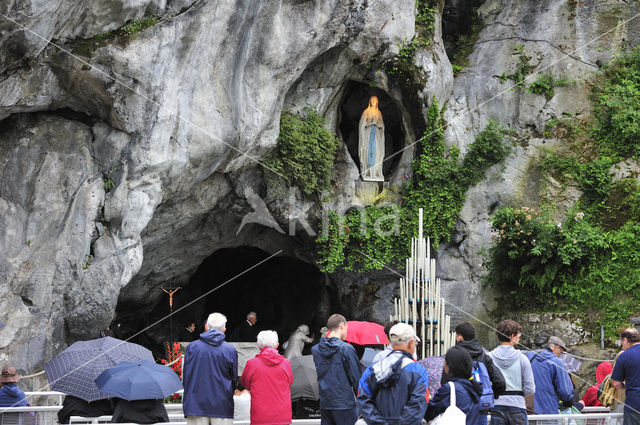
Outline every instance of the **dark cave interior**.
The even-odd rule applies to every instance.
[[[244,321],[249,310],[257,312],[259,329],[269,329],[278,331],[280,343],[286,341],[291,333],[301,324],[307,324],[313,333],[317,334],[327,317],[321,300],[328,300],[324,286],[324,276],[314,265],[291,257],[277,256],[251,269],[256,264],[269,257],[269,253],[257,248],[245,246],[217,250],[203,261],[188,282],[162,286],[168,290],[183,287],[173,294],[173,315],[131,340],[153,348],[154,356],[162,355],[164,341],[180,341],[188,323],[195,322],[197,334],[204,331],[204,323],[211,312],[222,312],[227,318],[227,340],[231,339],[234,329]],[[123,320],[114,322],[118,338],[127,338],[169,315],[169,296],[165,294],[151,312],[143,317],[134,314],[124,305],[118,305],[117,314]]]

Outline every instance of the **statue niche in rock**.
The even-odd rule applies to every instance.
[[[378,98],[375,96],[370,96],[368,107],[362,113],[359,123],[359,156],[361,171],[361,177],[363,181],[384,181],[383,170],[383,163],[385,151],[385,145],[384,124],[382,114],[378,107]]]
[[[285,350],[284,357],[290,360],[292,358],[298,356],[302,356],[302,352],[304,348],[305,343],[312,343],[314,339],[308,336],[309,332],[309,328],[306,324],[302,324],[292,333],[288,341],[287,346]]]

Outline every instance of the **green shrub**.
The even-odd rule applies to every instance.
[[[608,157],[597,158],[590,162],[582,163],[571,157],[564,158],[559,156],[555,153],[551,152],[543,159],[542,166],[543,170],[555,172],[560,180],[572,179],[577,182],[583,194],[581,201],[580,208],[589,210],[594,213],[609,198],[612,183],[612,179],[609,171],[613,163],[613,159]]]
[[[600,146],[607,155],[618,157],[638,156],[640,152],[640,103],[640,46],[606,66],[601,79],[594,84],[592,91],[592,98],[594,105],[593,112],[595,119],[592,135],[598,140]]]
[[[495,288],[501,294],[511,294],[511,297],[501,297],[501,302],[511,308],[516,308],[577,311],[585,314],[590,311],[594,325],[604,324],[610,333],[638,311],[640,275],[640,225],[636,222],[629,222],[617,230],[607,231],[593,222],[591,217],[581,212],[571,211],[562,223],[551,222],[547,216],[526,208],[502,208],[492,215],[492,226],[496,234],[486,262],[488,273],[485,277],[485,283]],[[634,300],[621,306],[619,300]]]
[[[529,85],[528,90],[532,93],[536,94],[543,95],[549,100],[554,97],[555,91],[555,87],[565,86],[571,84],[571,82],[564,79],[556,79],[553,75],[549,74],[544,74],[538,76],[536,80]]]
[[[286,185],[298,187],[304,195],[320,194],[324,190],[329,189],[332,174],[333,175],[335,156],[340,142],[335,134],[326,129],[324,118],[316,111],[312,109],[305,109],[303,115],[293,114],[287,111],[283,111],[280,122],[280,131],[274,151],[265,159],[264,163],[269,169],[265,168],[265,174],[267,181],[284,178]],[[276,171],[279,175],[272,171]]]

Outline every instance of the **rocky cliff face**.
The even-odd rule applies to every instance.
[[[487,179],[468,191],[451,244],[439,252],[440,267],[448,298],[455,305],[469,305],[471,311],[482,317],[482,312],[492,308],[494,297],[482,291],[478,281],[483,272],[481,250],[489,247],[491,240],[489,215],[502,205],[535,207],[540,205],[540,176],[535,171],[535,164],[545,146],[562,148],[562,141],[544,131],[548,121],[564,117],[585,118],[590,114],[589,85],[599,68],[618,52],[627,50],[640,42],[640,32],[637,23],[640,4],[620,1],[554,1],[529,2],[486,0],[477,10],[483,28],[469,58],[469,64],[456,78],[445,116],[447,121],[446,140],[463,151],[492,119],[516,131],[518,140],[515,150],[503,165],[495,166],[487,172]],[[516,82],[511,79],[501,82],[499,76],[514,74],[524,57],[528,58],[530,67],[525,77],[527,85],[544,73],[573,82],[569,85],[555,88],[555,95],[549,99],[544,96],[515,88]],[[568,208],[581,195],[574,188],[551,188],[560,210]],[[467,313],[451,311],[457,318],[469,320]]]
[[[319,205],[289,204],[285,198],[265,192],[260,161],[275,145],[281,111],[312,106],[324,114],[332,130],[338,131],[341,105],[349,82],[369,83],[368,62],[394,57],[400,44],[414,35],[414,0],[387,2],[366,0],[204,1],[60,1],[49,4],[16,0],[0,7],[0,146],[0,315],[0,359],[26,371],[34,370],[72,340],[93,337],[110,324],[118,300],[140,315],[150,311],[163,294],[158,288],[168,281],[187,281],[204,259],[221,248],[249,246],[312,262],[312,241],[299,226],[295,239],[253,223],[236,235],[242,216],[252,210],[246,199],[248,188],[265,196],[269,210],[285,230],[290,216],[309,210],[313,221],[321,217]],[[576,115],[588,113],[583,80],[612,55],[608,46],[638,44],[637,24],[615,26],[639,12],[637,2],[556,1],[530,2],[487,0],[479,10],[484,26],[466,69],[454,80],[445,50],[438,15],[433,43],[414,57],[427,82],[416,98],[426,101],[436,95],[447,107],[447,141],[464,149],[491,118],[513,127],[526,139],[502,168],[489,171],[486,181],[469,190],[453,241],[439,252],[439,267],[449,301],[476,316],[491,297],[480,290],[478,250],[489,243],[488,215],[500,205],[528,198],[536,178],[527,174],[527,164],[541,144],[554,142],[540,137],[545,121],[564,112]],[[381,320],[388,317],[395,276],[385,273],[357,276],[340,273],[325,279],[358,317]],[[515,67],[514,43],[522,44],[535,63],[533,73],[548,68],[578,82],[558,91],[553,99],[511,91],[495,77]],[[411,100],[383,73],[374,77],[377,88],[387,93],[401,117],[406,146],[388,180],[397,185],[409,167],[424,105]],[[369,188],[360,181],[355,162],[343,144],[338,157],[332,207],[339,210],[369,204]],[[123,33],[105,35],[137,17],[159,15],[157,22],[134,35]]]

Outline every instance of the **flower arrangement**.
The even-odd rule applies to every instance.
[[[164,358],[160,359],[160,363],[168,366],[177,373],[182,381],[182,358],[184,351],[180,344],[175,342],[171,344],[167,342],[166,345],[166,351],[168,356],[168,360]],[[182,399],[181,395],[176,393],[168,397],[163,401],[166,403],[180,403]]]

